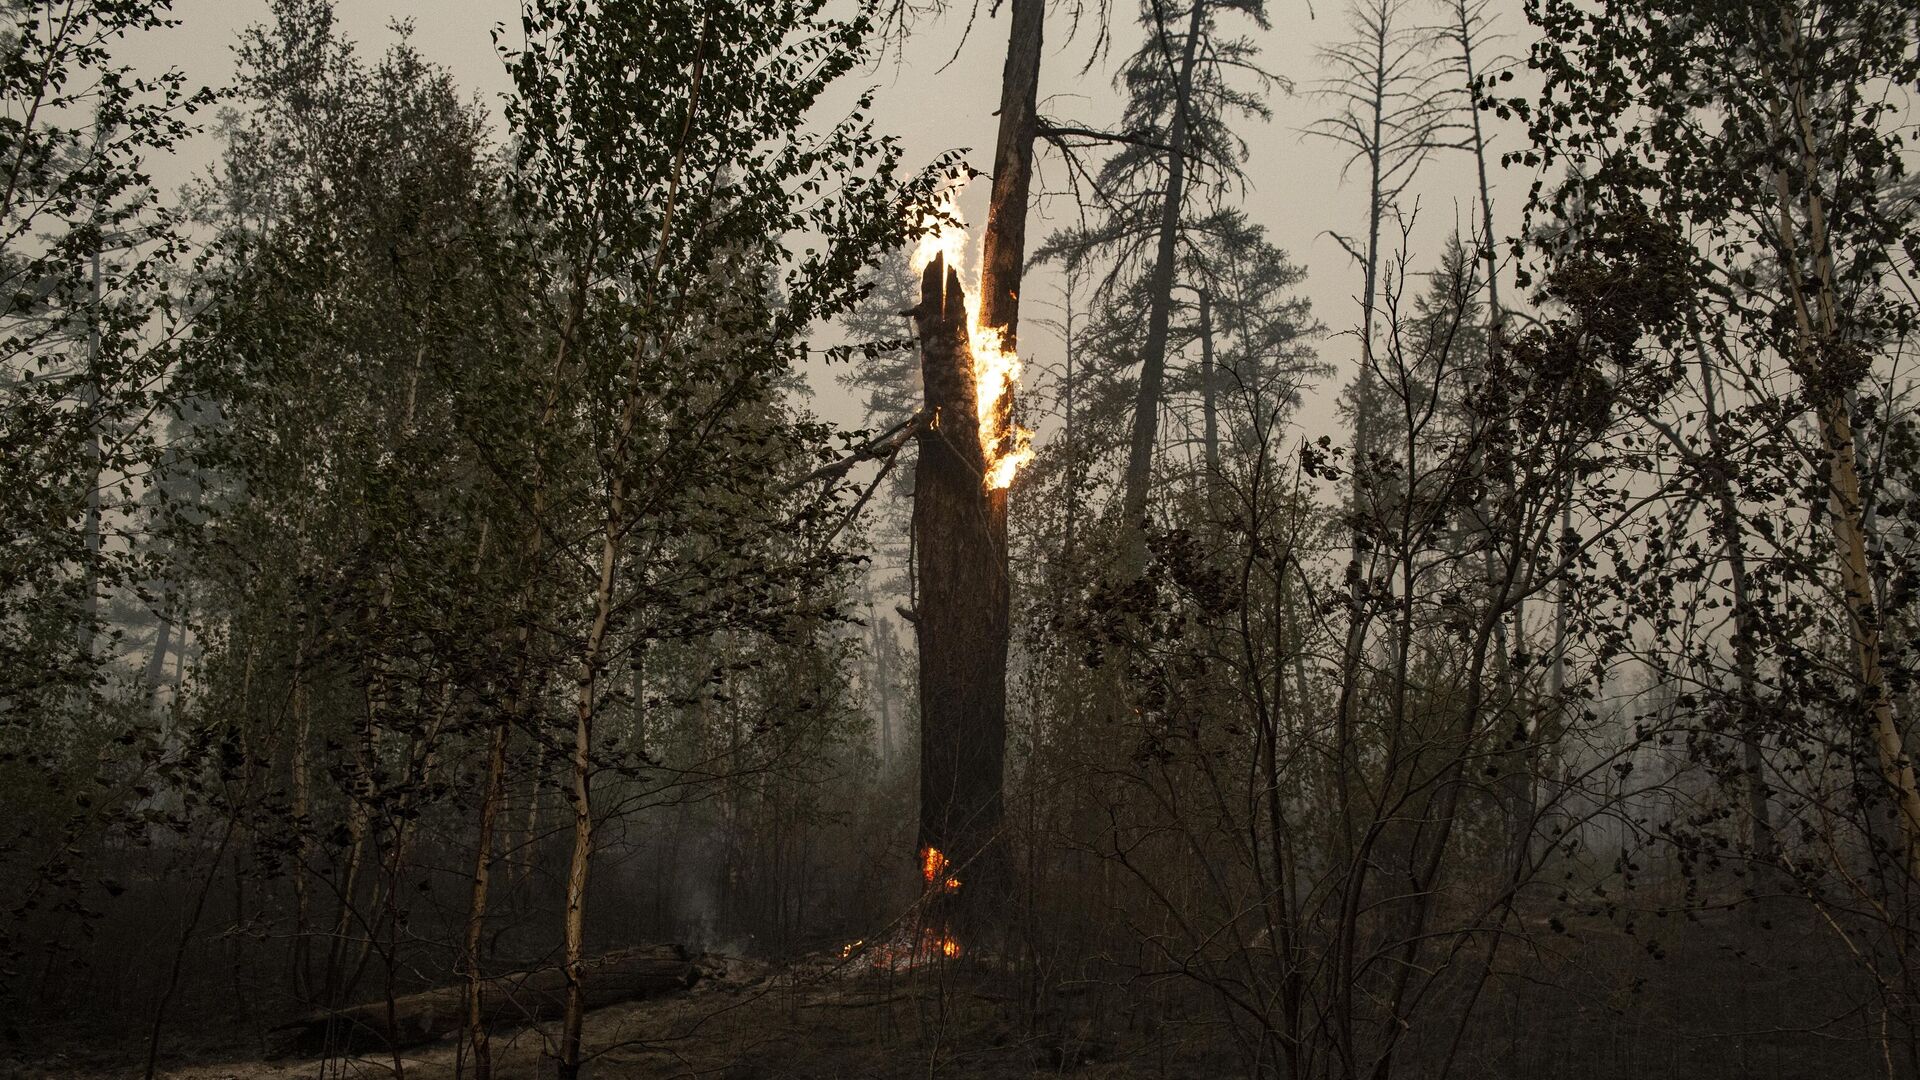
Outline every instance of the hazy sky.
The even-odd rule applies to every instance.
[[[1252,33],[1267,70],[1295,84],[1296,94],[1272,97],[1272,122],[1241,127],[1251,149],[1246,209],[1309,273],[1302,289],[1331,333],[1320,344],[1321,355],[1338,366],[1337,382],[1351,377],[1357,345],[1336,332],[1357,322],[1358,272],[1328,231],[1361,232],[1365,190],[1364,172],[1342,181],[1339,149],[1301,132],[1332,105],[1311,93],[1324,73],[1315,56],[1321,46],[1350,36],[1345,6],[1272,0],[1270,31],[1255,31],[1236,15],[1222,16],[1227,27]],[[966,0],[958,0],[955,13],[925,24],[899,57],[851,77],[850,83],[878,87],[875,119],[882,130],[900,137],[915,167],[950,149],[966,148],[976,169],[990,168],[1006,19],[979,17],[962,46]],[[387,25],[397,18],[413,21],[415,44],[427,57],[448,67],[463,85],[495,105],[508,85],[489,33],[504,22],[511,42],[518,33],[518,0],[336,0],[342,26],[370,57],[394,39]],[[1114,54],[1081,77],[1093,38],[1085,26],[1078,40],[1067,40],[1065,18],[1050,18],[1039,109],[1046,117],[1100,128],[1114,122],[1122,103],[1111,82],[1112,66],[1140,40],[1132,0],[1115,0]],[[175,0],[182,27],[134,42],[128,59],[143,66],[177,65],[199,81],[222,86],[231,79],[234,34],[267,15],[267,0]],[[1413,266],[1429,267],[1447,233],[1474,218],[1471,157],[1452,152],[1433,159],[1422,171]],[[1042,273],[1023,289],[1022,345],[1035,365],[1058,361],[1059,342],[1033,323],[1058,296],[1058,281]],[[1040,198],[1028,234],[1035,243],[1074,214],[1057,158],[1041,160]],[[174,161],[153,163],[162,185],[175,186],[206,166],[214,149],[204,138]],[[1516,225],[1527,176],[1495,177],[1495,214],[1502,230]],[[1308,435],[1334,431],[1330,386],[1312,398],[1300,422]],[[1514,0],[1495,19],[1507,52],[1523,52],[1524,28]],[[816,405],[835,420],[856,421],[847,396],[823,384]],[[971,223],[983,217],[984,180],[962,202]],[[1524,132],[1495,128],[1494,152],[1517,145]],[[1413,0],[1419,18],[1439,20],[1438,6]]]

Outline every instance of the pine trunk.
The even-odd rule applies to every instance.
[[[1128,532],[1126,551],[1127,570],[1137,573],[1144,569],[1146,556],[1144,528],[1153,454],[1155,448],[1169,337],[1179,223],[1183,204],[1190,101],[1198,45],[1207,4],[1194,0],[1186,35],[1169,134],[1167,185],[1162,202],[1156,260],[1152,274],[1149,319],[1133,418],[1128,462],[1123,489],[1123,523]]]

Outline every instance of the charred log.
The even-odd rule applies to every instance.
[[[384,1000],[311,1014],[274,1031],[276,1057],[398,1049],[436,1041],[460,1031],[468,1007],[467,986],[460,984],[404,995],[389,1003]],[[700,969],[681,946],[672,945],[612,952],[586,963],[586,1008],[593,1009],[689,989],[700,979]],[[491,981],[481,1004],[482,1020],[494,1029],[559,1017],[564,1009],[568,987],[565,969],[556,966],[506,975]]]

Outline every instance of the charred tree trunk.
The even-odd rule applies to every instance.
[[[1025,225],[1030,193],[1034,140],[1037,128],[1037,90],[1042,50],[1045,0],[1012,0],[1008,51],[1004,68],[992,188],[986,230],[982,240],[981,325],[1003,329],[1005,349],[1016,349],[1018,301],[1024,262]]]
[[[914,313],[920,342],[928,424],[920,432],[913,518],[920,595],[916,621],[920,665],[921,749],[919,849],[925,869],[928,849],[937,850],[945,868],[929,875],[949,929],[962,938],[982,924],[978,915],[1004,896],[1009,886],[1005,856],[995,841],[1001,823],[1005,728],[1005,679],[1009,626],[1006,491],[987,489],[964,299],[958,275],[937,258],[923,274],[921,303]],[[949,875],[961,884],[945,888]]]
[[[922,728],[918,862],[941,909],[933,914],[952,935],[977,938],[983,912],[998,906],[1011,895],[1010,865],[996,840],[1002,820],[1005,735],[1005,679],[1010,620],[1007,566],[1007,491],[988,489],[965,300],[957,274],[937,258],[924,272],[915,326],[921,343],[927,424],[920,430],[913,517]],[[988,220],[982,244],[981,324],[1001,331],[1004,349],[1015,351],[1037,112],[1037,97],[1046,0],[1012,0]],[[1014,397],[1008,392],[989,421],[998,433],[1011,429]]]

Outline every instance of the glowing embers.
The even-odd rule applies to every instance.
[[[841,948],[841,960],[863,957],[877,970],[908,970],[935,960],[960,958],[964,951],[962,945],[945,927],[945,900],[958,892],[963,886],[947,856],[938,848],[927,846],[920,851],[920,867],[925,889],[916,912],[919,925],[902,928],[884,940],[873,942],[861,939]]]
[[[858,957],[869,963],[872,969],[884,971],[905,971],[940,959],[958,959],[963,953],[962,945],[955,938],[932,927],[923,927],[916,930],[906,929],[880,942],[856,941],[842,948],[841,958],[847,960]]]
[[[959,941],[950,936],[929,931],[923,934],[923,954],[930,956],[936,952],[946,958],[958,958],[962,952]]]
[[[948,859],[939,849],[929,846],[921,852],[922,877],[929,890],[949,893],[957,891],[961,886],[961,881],[950,873],[950,865]]]
[[[985,466],[984,485],[992,491],[1009,487],[1018,469],[1033,458],[1032,432],[1011,422],[1012,392],[1020,377],[1023,365],[1014,351],[1006,346],[1006,327],[986,327],[981,324],[979,272],[968,256],[972,246],[956,202],[965,180],[957,180],[941,189],[937,228],[918,239],[910,265],[916,279],[935,258],[945,256],[945,264],[960,274],[967,310],[969,342],[973,360],[978,425]]]

